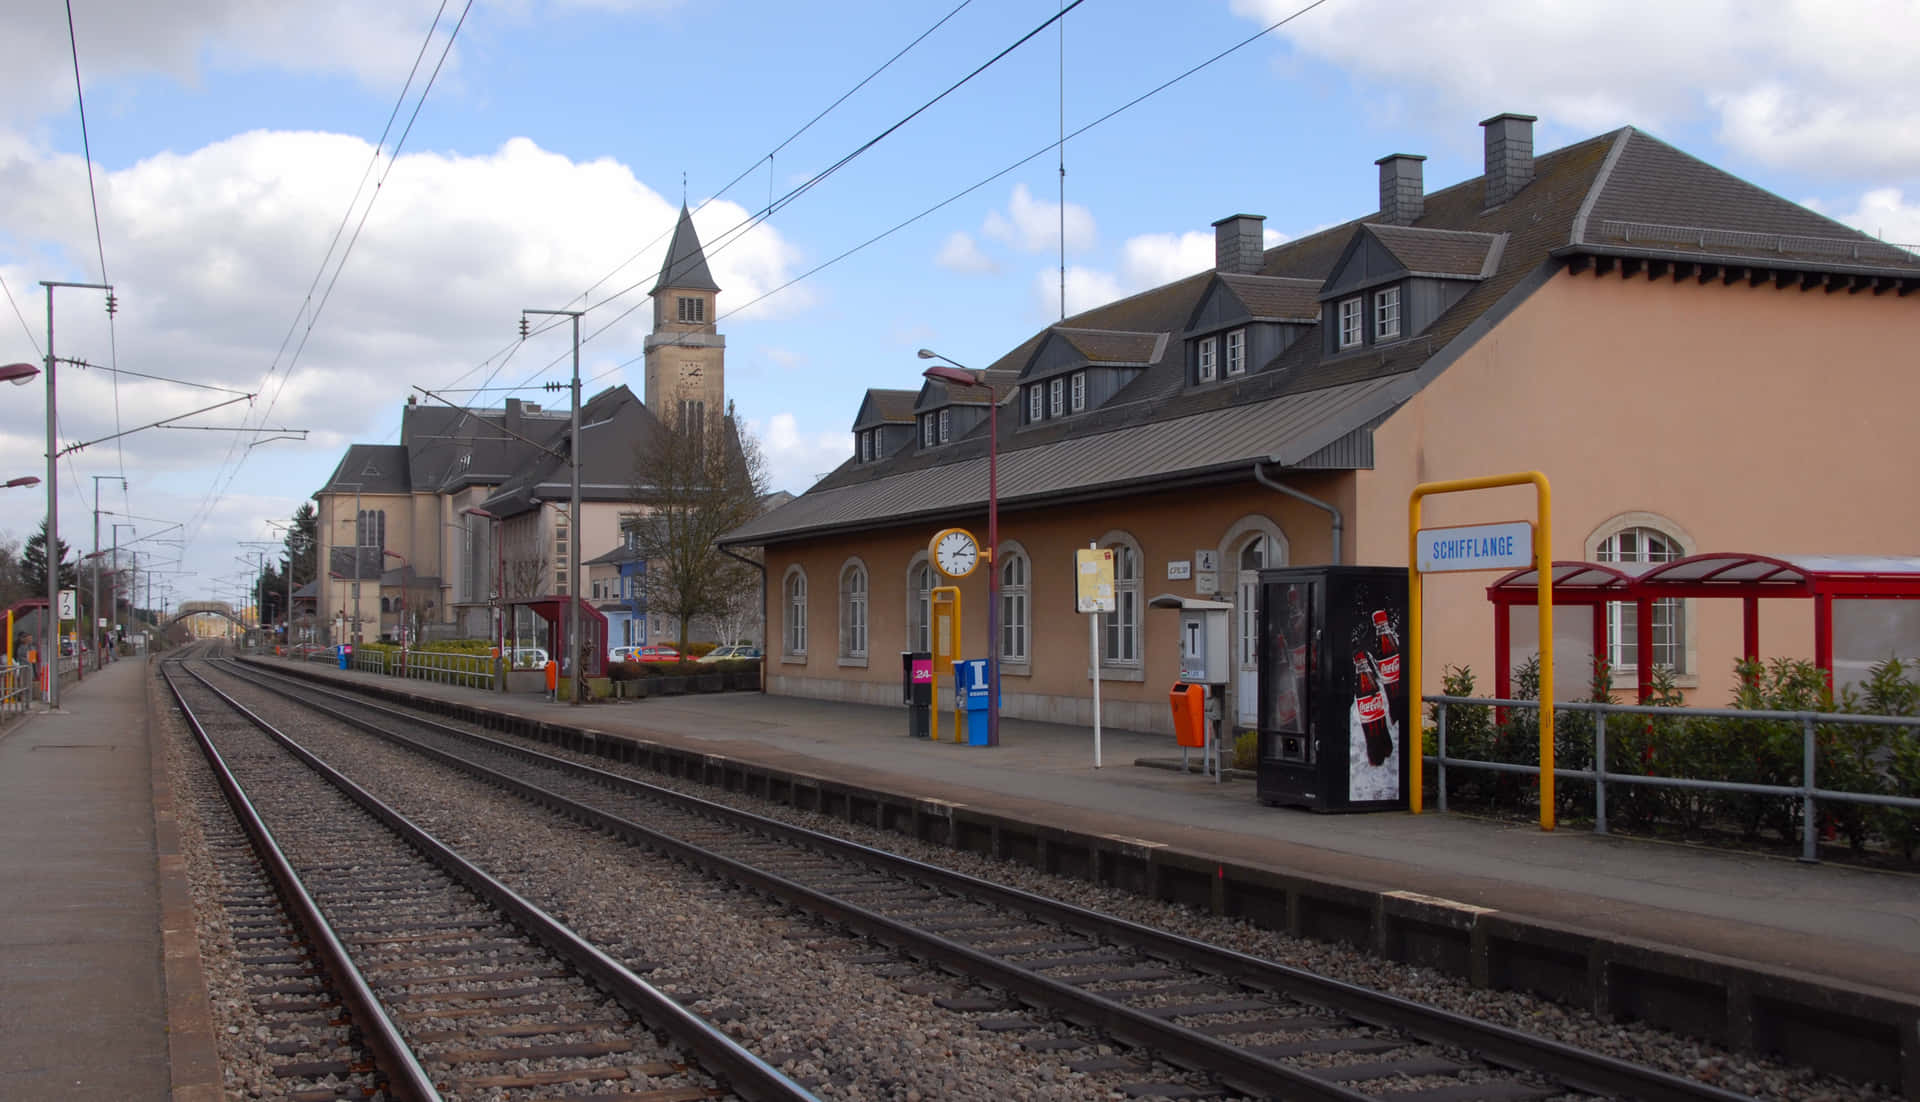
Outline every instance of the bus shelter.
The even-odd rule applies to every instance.
[[[1618,600],[1636,605],[1637,655],[1653,654],[1653,605],[1658,600],[1696,598],[1737,599],[1742,602],[1742,656],[1758,660],[1761,599],[1801,599],[1813,601],[1813,660],[1834,685],[1837,661],[1851,672],[1893,654],[1920,655],[1920,605],[1904,604],[1920,598],[1920,557],[1813,555],[1778,556],[1743,552],[1703,553],[1657,564],[1605,564],[1557,560],[1553,565],[1553,601],[1591,608],[1592,654],[1605,654],[1605,605]],[[1513,571],[1489,585],[1488,594],[1496,609],[1496,676],[1501,697],[1509,695],[1512,606],[1535,603],[1534,570]],[[1638,662],[1637,698],[1644,703],[1651,695],[1652,662]]]
[[[565,604],[567,597],[563,595],[547,595],[508,601],[508,609],[527,608],[543,622],[546,651],[560,661],[563,675],[571,676],[573,665],[565,656]],[[585,598],[574,597],[580,628],[580,646],[586,659],[585,670],[588,677],[604,677],[608,648],[608,619]]]
[[[1572,560],[1555,560],[1552,564],[1551,589],[1555,615],[1556,652],[1560,669],[1590,669],[1592,657],[1606,654],[1607,603],[1631,599],[1632,571],[1645,568],[1643,564],[1603,564]],[[1511,699],[1513,628],[1517,622],[1522,631],[1537,636],[1537,627],[1530,611],[1515,619],[1514,606],[1530,609],[1538,603],[1537,568],[1527,567],[1502,576],[1488,587],[1488,595],[1495,607],[1495,694],[1502,699]],[[1575,661],[1584,653],[1586,662]]]

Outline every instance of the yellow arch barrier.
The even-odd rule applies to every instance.
[[[1424,730],[1420,715],[1423,647],[1422,573],[1419,567],[1418,542],[1422,501],[1427,496],[1509,486],[1532,484],[1536,488],[1537,520],[1534,531],[1533,554],[1536,572],[1541,694],[1539,726],[1539,797],[1541,830],[1554,830],[1554,730],[1552,700],[1554,680],[1554,656],[1552,611],[1551,492],[1547,477],[1539,471],[1417,484],[1409,501],[1409,630],[1407,683],[1412,697],[1412,722],[1416,733]],[[1410,812],[1420,814],[1423,808],[1424,753],[1416,752],[1409,798]]]

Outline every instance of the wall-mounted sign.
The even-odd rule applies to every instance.
[[[1215,594],[1219,592],[1219,581],[1217,572],[1208,570],[1196,571],[1195,578],[1195,591],[1200,594]]]
[[[1167,580],[1185,580],[1190,578],[1192,574],[1192,563],[1184,560],[1175,560],[1167,563],[1166,574]]]
[[[1532,522],[1519,521],[1443,528],[1419,529],[1416,534],[1416,564],[1421,573],[1519,569],[1534,565]]]
[[[1194,562],[1197,570],[1203,572],[1218,572],[1218,551],[1211,549],[1201,549],[1194,552]]]
[[[1082,613],[1115,612],[1113,564],[1113,552],[1111,548],[1076,549],[1075,577],[1076,581],[1076,611]]]

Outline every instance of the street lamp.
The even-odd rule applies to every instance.
[[[38,485],[41,481],[38,476],[24,476],[11,479],[4,484],[4,488],[10,488],[29,487]]]
[[[989,693],[987,717],[989,747],[999,745],[1000,680],[999,673],[1000,640],[999,633],[1001,568],[998,558],[997,516],[998,510],[997,479],[997,397],[983,370],[976,372],[943,355],[922,347],[917,353],[918,358],[940,360],[951,366],[933,366],[923,370],[923,377],[955,385],[984,388],[987,393],[989,412],[989,443],[987,560],[991,569],[988,580],[989,596],[988,622],[989,648],[987,657]]]
[[[502,518],[480,507],[474,506],[462,509],[462,515],[480,517],[489,521],[491,526],[491,541],[496,551],[496,572],[491,598],[496,639],[495,654],[495,683],[500,692],[506,691],[502,665],[505,657],[504,636],[504,549],[501,539]]]
[[[17,386],[24,386],[40,373],[40,368],[36,365],[22,362],[0,366],[0,381],[8,381]]]

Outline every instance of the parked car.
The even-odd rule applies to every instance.
[[[763,656],[759,648],[747,645],[725,645],[717,648],[698,660],[703,663],[710,663],[731,660],[760,660]]]
[[[632,649],[638,652],[630,661],[649,663],[671,664],[682,661],[682,656],[675,647],[668,645],[648,645]]]
[[[512,666],[516,668],[544,668],[550,659],[548,654],[543,648],[533,647],[521,647],[512,649],[510,656]]]
[[[638,661],[642,646],[620,646],[611,649],[608,654],[608,663],[620,663]]]

